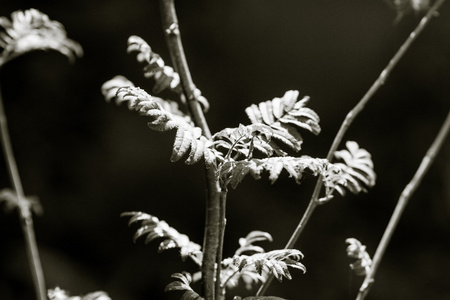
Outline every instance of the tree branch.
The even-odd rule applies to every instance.
[[[194,85],[188,66],[181,41],[177,18],[175,9],[174,0],[160,0],[162,23],[173,66],[180,76],[181,84],[185,96],[188,101],[188,105],[194,121],[198,127],[202,129],[203,133],[207,138],[211,139],[211,133],[203,113],[200,103],[201,92]],[[215,267],[219,245],[220,233],[219,234],[220,214],[220,200],[223,196],[216,174],[216,167],[212,166],[206,170],[207,189],[206,214],[204,242],[203,249],[204,254],[203,258],[202,269],[203,295],[206,300],[215,300]]]
[[[421,183],[426,173],[434,161],[437,154],[441,148],[450,130],[450,111],[446,119],[441,128],[437,136],[428,150],[415,174],[411,180],[406,186],[400,196],[397,204],[375,253],[371,267],[369,272],[367,273],[364,281],[360,288],[357,298],[357,300],[363,300],[368,293],[374,281],[374,278],[390,240],[403,213],[411,197]]]
[[[21,227],[25,240],[26,251],[29,263],[36,295],[37,299],[42,300],[47,299],[45,281],[38,250],[34,229],[32,216],[29,203],[25,198],[23,188],[16,163],[8,130],[6,114],[4,109],[1,90],[0,91],[0,136],[7,166],[10,180],[17,197]]]

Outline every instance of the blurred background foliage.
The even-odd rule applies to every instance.
[[[204,219],[204,178],[201,165],[189,166],[169,161],[174,133],[157,133],[147,129],[145,120],[125,108],[105,103],[100,92],[101,84],[117,74],[125,75],[137,85],[150,91],[153,82],[144,79],[134,56],[126,54],[126,42],[129,35],[140,35],[170,64],[160,23],[159,8],[156,0],[39,1],[1,0],[0,15],[5,16],[18,9],[36,8],[65,25],[69,37],[84,46],[85,56],[70,66],[62,55],[52,52],[34,52],[8,63],[1,71],[0,78],[14,148],[26,194],[39,196],[45,211],[43,217],[35,217],[35,227],[48,287],[60,286],[75,295],[97,290],[106,290],[113,299],[177,299],[176,295],[164,295],[163,289],[174,272],[195,270],[193,264],[180,262],[175,250],[156,255],[157,244],[132,243],[132,231],[118,215],[124,211],[139,210],[158,216],[198,243],[202,242]],[[181,33],[194,80],[212,105],[207,117],[213,132],[248,122],[243,109],[251,104],[281,96],[291,88],[311,97],[310,106],[321,116],[322,133],[318,136],[304,133],[303,154],[324,157],[345,115],[363,95],[419,20],[419,16],[410,15],[394,25],[395,12],[380,0],[289,0],[235,0],[219,1],[177,1]],[[349,237],[359,238],[373,254],[401,191],[411,178],[450,107],[450,6],[448,2],[403,59],[348,132],[346,139],[352,139],[372,153],[378,178],[377,185],[368,194],[338,198],[317,209],[296,247],[305,254],[306,275],[293,271],[294,280],[273,284],[269,293],[291,299],[353,299],[362,280],[350,275],[344,240]],[[442,299],[450,297],[450,162],[450,145],[448,141],[407,209],[379,270],[369,299]],[[306,207],[315,182],[314,178],[306,178],[299,187],[286,175],[272,186],[266,179],[256,182],[249,178],[229,194],[224,255],[231,256],[238,245],[237,240],[253,230],[268,231],[274,236],[274,243],[262,245],[269,250],[283,247]],[[2,214],[0,218],[0,299],[30,299],[34,297],[17,214]],[[0,188],[9,187],[5,163],[0,161]],[[237,289],[234,294],[244,296],[247,292]]]

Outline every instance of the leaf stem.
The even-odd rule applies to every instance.
[[[25,198],[23,188],[16,163],[8,130],[7,119],[4,108],[1,90],[0,91],[0,130],[1,140],[10,180],[17,197],[19,214],[22,232],[23,232],[25,241],[26,251],[29,263],[36,295],[37,299],[42,300],[47,299],[45,281],[38,250],[34,229],[32,216],[29,203]]]
[[[426,26],[442,4],[446,1],[444,0],[437,0],[417,26],[411,33],[389,62],[369,89],[352,110],[348,113],[335,137],[327,155],[327,160],[331,162],[336,151],[342,141],[345,134],[356,117],[364,108],[369,101],[385,82],[387,78],[403,56]],[[318,199],[323,185],[323,178],[319,174],[314,191],[309,204],[303,216],[292,235],[286,246],[286,249],[294,247],[304,228],[316,208],[320,203]],[[271,274],[258,291],[257,296],[265,295],[264,294],[273,279],[273,274]]]
[[[166,40],[174,68],[180,76],[181,85],[185,96],[188,101],[189,108],[195,122],[202,130],[204,135],[211,140],[211,133],[199,102],[199,93],[194,84],[188,66],[181,40],[179,27],[175,9],[174,0],[160,0],[161,15],[163,28],[166,36]],[[221,190],[218,179],[216,175],[216,167],[212,166],[206,169],[207,190],[205,230],[203,250],[202,274],[203,290],[203,295],[206,300],[215,300],[215,268],[217,257],[219,247],[220,233],[220,205],[221,199],[224,195]]]
[[[396,228],[408,202],[420,184],[426,173],[434,161],[437,154],[441,148],[450,130],[450,111],[438,134],[422,160],[420,165],[410,182],[405,187],[400,196],[394,211],[384,233],[375,253],[371,267],[369,271],[366,275],[365,279],[361,286],[356,299],[359,300],[363,300],[368,293],[374,281],[374,278],[390,240]]]

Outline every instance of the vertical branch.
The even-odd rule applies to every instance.
[[[174,68],[180,76],[181,85],[185,96],[188,101],[189,108],[193,116],[194,121],[198,127],[202,129],[203,133],[207,138],[211,138],[211,134],[200,104],[198,100],[199,95],[196,94],[197,89],[192,79],[187,62],[184,51],[181,39],[177,16],[175,9],[174,0],[160,0],[161,11],[163,27],[172,62]]]
[[[221,194],[220,201],[220,205],[219,228],[219,237],[217,255],[216,261],[217,263],[216,271],[215,294],[216,300],[225,299],[223,294],[224,290],[221,287],[221,267],[224,238],[226,222],[226,202],[227,190],[223,189]]]
[[[438,134],[422,160],[420,165],[410,182],[405,187],[400,196],[394,211],[384,233],[375,253],[370,270],[366,275],[365,279],[360,288],[357,298],[357,300],[363,300],[368,293],[374,281],[374,278],[390,240],[405,208],[413,194],[421,183],[426,173],[434,161],[437,154],[441,148],[450,130],[450,111]]]
[[[422,19],[415,29],[411,33],[380,74],[376,81],[372,85],[369,89],[352,110],[348,113],[335,137],[327,155],[327,160],[331,162],[335,153],[348,129],[356,117],[365,107],[368,102],[385,82],[387,78],[414,41],[430,21],[432,17],[436,15],[438,10],[445,0],[437,0]],[[295,244],[303,231],[305,226],[309,220],[315,209],[321,203],[318,201],[323,184],[322,176],[319,176],[312,196],[309,204],[302,218],[293,233],[285,248],[292,248]],[[271,274],[258,291],[257,296],[264,295],[264,294],[273,279],[273,275]]]
[[[3,104],[2,95],[0,89],[0,129],[1,141],[11,183],[17,196],[18,205],[21,227],[25,240],[26,251],[29,263],[36,295],[37,299],[42,300],[47,299],[45,282],[37,245],[34,229],[32,216],[29,203],[25,198],[24,193],[15,158],[13,152],[7,125],[7,120]]]
[[[211,139],[211,133],[205,118],[199,101],[200,93],[194,84],[189,70],[180,36],[180,32],[174,4],[174,0],[160,0],[162,23],[173,66],[180,76],[181,84],[185,96],[188,101],[189,108],[195,123],[202,129],[203,133],[207,138]],[[220,237],[219,229],[220,217],[220,200],[224,195],[221,190],[216,174],[216,167],[210,167],[206,172],[206,176],[208,193],[206,203],[206,213],[205,230],[203,250],[204,254],[203,258],[202,267],[203,296],[208,300],[215,300],[215,269]]]

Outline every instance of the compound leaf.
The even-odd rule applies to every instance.
[[[244,255],[236,255],[232,258],[233,264],[237,267],[239,272],[253,265],[255,273],[261,275],[265,269],[272,273],[280,282],[284,278],[290,279],[292,278],[288,268],[289,267],[301,270],[306,273],[306,267],[298,261],[304,256],[299,250],[293,249],[283,249],[281,250],[276,250],[265,253],[257,253],[250,256]]]
[[[158,250],[160,252],[169,249],[176,248],[180,248],[180,254],[183,260],[184,260],[188,257],[192,258],[195,262],[199,264],[201,263],[196,256],[201,255],[201,246],[195,243],[190,241],[186,235],[180,233],[175,229],[171,227],[164,221],[159,220],[157,217],[141,212],[125,212],[120,215],[123,217],[131,217],[128,223],[129,227],[133,224],[138,223],[140,227],[136,231],[133,237],[134,242],[141,237],[145,236],[145,245],[156,239],[163,238],[163,240],[160,244]]]
[[[261,159],[254,158],[249,160],[232,161],[234,160],[227,161],[221,165],[219,172],[219,178],[224,186],[230,185],[232,188],[236,188],[237,186],[247,174],[251,174],[255,179],[259,179],[261,174],[264,170],[269,172],[269,180],[273,183],[278,179],[283,169],[287,171],[289,175],[295,179],[299,184],[303,175],[307,170],[315,176],[322,174],[326,171],[329,164],[327,160],[325,159],[312,158],[308,156],[294,157],[272,157]]]
[[[253,124],[263,123],[273,128],[273,138],[283,143],[295,151],[301,150],[302,137],[297,128],[301,128],[311,132],[316,135],[320,132],[319,119],[318,115],[312,110],[304,106],[309,102],[309,97],[298,100],[299,91],[287,91],[282,98],[276,98],[260,103],[257,105],[253,104],[245,109],[248,117]]]
[[[376,174],[374,170],[374,165],[370,153],[366,150],[362,148],[354,141],[347,141],[346,144],[347,149],[336,151],[334,155],[338,159],[342,160],[343,162],[334,163],[334,166],[338,167],[341,171],[341,175],[345,182],[344,188],[355,194],[362,192],[367,192],[366,187],[374,187],[376,180]],[[345,190],[341,188],[336,189],[341,195],[345,195]]]
[[[130,110],[135,110],[141,115],[152,119],[148,124],[149,128],[156,131],[167,131],[177,129],[171,157],[171,161],[177,161],[187,154],[186,164],[194,164],[204,158],[208,167],[216,161],[216,155],[220,155],[219,152],[212,148],[213,143],[203,136],[200,128],[195,127],[190,117],[179,110],[177,102],[166,100],[156,97],[150,95],[142,89],[136,87],[128,80],[122,76],[117,76],[103,84],[102,91],[107,101],[111,101],[115,99],[116,104],[127,103]]]

